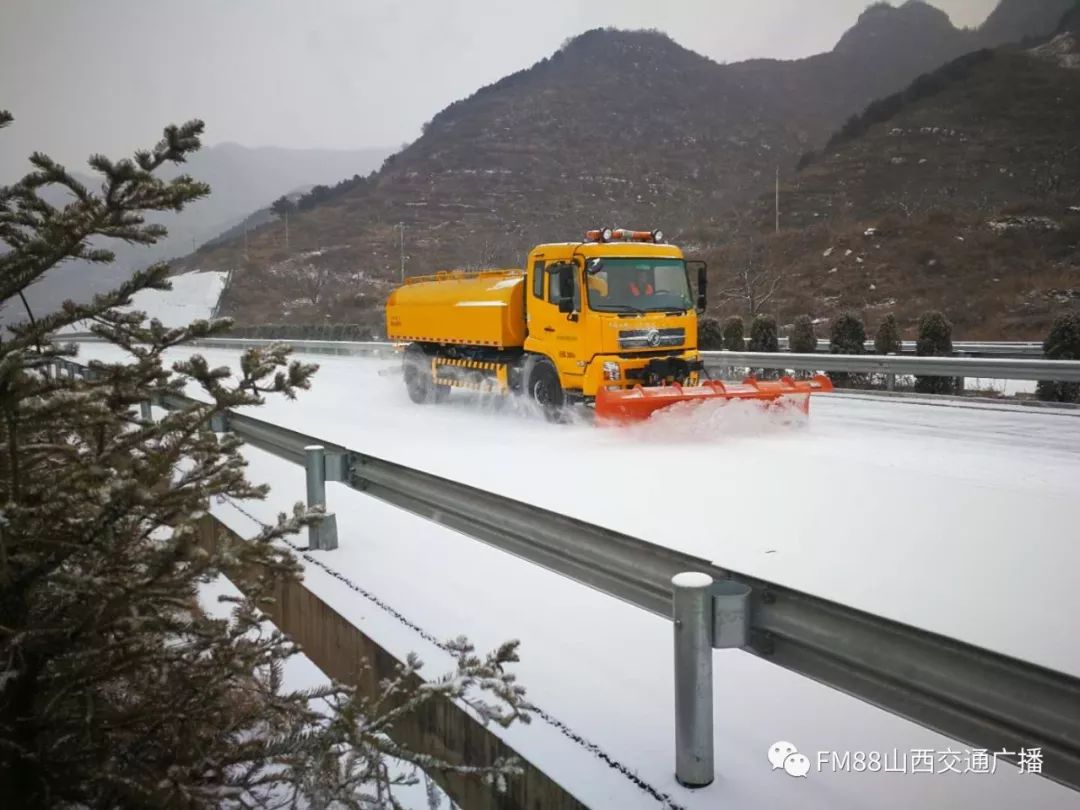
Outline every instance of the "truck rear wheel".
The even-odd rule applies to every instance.
[[[523,377],[523,388],[528,397],[534,401],[541,409],[547,421],[561,421],[566,398],[556,368],[547,358],[530,358],[526,362]]]
[[[435,384],[432,374],[432,358],[421,345],[413,343],[406,347],[404,355],[403,374],[408,395],[413,403],[420,404],[436,403],[444,401],[449,396],[450,386]]]

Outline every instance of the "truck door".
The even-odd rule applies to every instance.
[[[564,260],[549,261],[544,268],[544,299],[540,300],[534,297],[530,302],[529,336],[539,344],[532,350],[544,353],[556,363],[564,388],[581,389],[587,359],[583,353],[583,336],[581,302],[580,265]],[[574,313],[559,312],[559,304],[562,293],[560,286],[560,270],[568,266],[572,268]]]

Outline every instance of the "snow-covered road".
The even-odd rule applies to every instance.
[[[546,424],[520,403],[502,403],[457,391],[440,406],[416,406],[408,400],[402,383],[391,360],[319,357],[315,388],[291,402],[276,397],[251,415],[336,443],[541,506],[709,559],[718,564],[1080,676],[1080,645],[1060,642],[1076,632],[1080,567],[1080,412],[1048,413],[1011,407],[937,406],[849,396],[814,396],[810,418],[789,424],[765,417],[753,407],[719,407],[696,415],[660,414],[651,423],[630,429]],[[236,354],[214,350],[203,352],[213,364],[236,366]],[[85,344],[84,357],[118,357],[111,346]]]
[[[457,392],[445,406],[420,407],[410,404],[390,361],[320,358],[317,382],[294,403],[275,400],[251,414],[332,441],[713,559],[716,563],[1074,674],[1080,674],[1077,644],[1080,490],[1080,417],[1007,408],[943,407],[840,396],[815,397],[810,420],[784,424],[747,407],[720,407],[691,417],[674,413],[634,429],[601,429],[585,424],[550,426],[513,404],[501,406]],[[769,772],[763,750],[784,736],[807,750],[945,748],[949,741],[740,653],[717,653],[718,783],[704,792],[685,792],[671,781],[670,624],[344,488],[331,485],[330,507],[339,513],[343,548],[324,559],[441,637],[461,632],[488,643],[515,636],[523,640],[522,678],[533,698],[687,807],[861,806],[1073,806],[1076,795],[1007,766],[992,775],[813,774],[807,781]],[[557,742],[535,743],[514,736],[513,743],[594,807],[657,806],[653,798],[631,802],[607,778],[563,760]],[[302,471],[252,450],[252,477],[276,487],[263,519],[303,496]],[[382,620],[336,580],[309,568],[309,582],[376,629]],[[236,366],[235,353],[205,351],[211,363]],[[109,346],[85,345],[84,357],[116,357]],[[390,647],[423,648],[421,640],[398,638]]]

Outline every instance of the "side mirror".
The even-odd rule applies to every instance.
[[[697,300],[696,309],[699,314],[703,314],[707,306],[707,264],[703,261],[688,261],[687,266],[688,270],[694,266],[697,270]]]
[[[574,267],[571,265],[566,265],[558,268],[559,290],[559,296],[558,309],[560,313],[565,313],[569,314],[574,312]]]

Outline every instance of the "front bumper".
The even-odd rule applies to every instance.
[[[698,351],[689,351],[659,354],[651,353],[640,355],[603,355],[595,357],[587,368],[583,382],[583,394],[587,397],[593,397],[599,389],[622,390],[639,386],[648,387],[674,383],[685,385],[698,385],[704,366]],[[618,364],[618,378],[605,375],[605,364],[610,369],[612,364]]]

